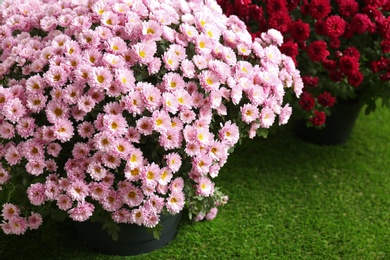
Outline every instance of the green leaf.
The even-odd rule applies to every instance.
[[[113,222],[105,222],[102,227],[102,229],[107,231],[108,235],[110,235],[113,240],[116,241],[118,240],[119,236],[119,231],[121,230],[119,226],[119,225],[112,221]]]

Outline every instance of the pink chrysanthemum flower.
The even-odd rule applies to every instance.
[[[209,178],[205,177],[201,177],[198,181],[197,186],[197,193],[198,195],[207,197],[212,195],[214,192],[214,184]]]
[[[63,143],[69,141],[72,137],[74,134],[74,129],[73,125],[71,121],[66,119],[60,119],[56,121],[54,125],[54,134],[57,139]]]
[[[48,200],[56,200],[60,194],[61,191],[59,185],[54,181],[46,181],[45,184],[45,194]]]
[[[261,127],[265,128],[269,128],[274,122],[275,118],[275,114],[273,110],[272,109],[268,107],[264,107],[261,112],[260,117],[260,123]]]
[[[57,143],[53,143],[55,142],[48,144],[46,148],[46,152],[50,155],[54,157],[57,157],[62,149],[61,145]]]
[[[85,221],[91,217],[93,213],[95,208],[94,205],[85,201],[81,202],[80,201],[76,207],[69,210],[68,209],[69,216],[72,220],[76,221],[81,222]]]
[[[30,202],[32,205],[37,206],[44,204],[47,198],[45,194],[45,185],[41,183],[37,183],[30,185],[30,186],[27,190],[27,194]]]
[[[18,134],[22,137],[26,138],[33,135],[34,131],[34,130],[36,127],[35,121],[34,118],[28,117],[24,117],[19,120],[17,125],[16,126],[16,130]]]
[[[242,120],[248,124],[254,121],[258,118],[259,114],[259,112],[257,106],[250,104],[244,104],[241,109],[241,116]]]
[[[91,198],[95,199],[93,200],[101,201],[106,195],[108,191],[108,186],[103,183],[99,182],[91,182],[89,186],[90,194]]]
[[[179,148],[181,146],[182,138],[180,131],[170,128],[166,131],[161,133],[159,139],[159,144],[167,151],[173,149]]]
[[[160,23],[154,20],[150,20],[148,21],[143,21],[142,24],[142,40],[149,41],[147,40],[154,41],[159,40],[160,36],[161,38],[162,31]]]
[[[125,190],[121,191],[122,197],[124,203],[131,207],[136,207],[140,205],[144,199],[144,197],[141,189],[137,187],[132,185],[132,186],[127,187]]]
[[[131,214],[129,210],[127,209],[122,208],[112,213],[112,219],[117,223],[128,223],[130,222]]]
[[[13,98],[15,99],[11,99],[5,103],[3,107],[2,112],[6,119],[14,123],[15,123],[26,114],[26,110],[22,102],[19,98]]]
[[[183,192],[177,191],[179,192],[172,192],[170,195],[166,200],[166,207],[169,213],[173,214],[177,214],[178,213],[183,209],[185,201],[184,200],[185,198]]]
[[[89,188],[87,184],[80,180],[76,180],[72,182],[71,183],[69,187],[68,187],[66,191],[68,196],[70,196],[73,200],[82,201],[84,200],[89,193]]]
[[[29,160],[26,165],[25,168],[28,173],[32,175],[37,176],[41,175],[44,171],[45,166],[45,162],[44,160],[36,159],[31,159],[33,160]]]
[[[5,219],[3,220],[8,220],[12,217],[17,216],[19,216],[20,212],[20,210],[16,205],[9,203],[4,203],[2,207],[2,212],[1,216]]]
[[[178,100],[177,100],[175,95],[169,92],[164,92],[162,95],[163,108],[168,112],[173,113],[171,114],[176,114],[178,110],[178,104],[179,106]]]
[[[123,204],[123,200],[120,191],[110,190],[108,190],[107,194],[105,197],[104,196],[100,202],[105,210],[109,212],[113,212],[121,208]]]
[[[133,50],[135,55],[136,55],[138,61],[142,64],[147,64],[153,60],[153,57],[157,50],[157,46],[155,42],[151,41],[147,41],[149,42],[140,42],[132,46],[132,50]]]
[[[27,220],[24,218],[16,216],[14,216],[10,218],[8,223],[10,227],[12,235],[13,234],[20,235],[25,233],[26,232],[28,227]]]
[[[32,212],[30,216],[28,217],[27,222],[28,228],[32,230],[38,229],[42,224],[43,222],[42,216],[38,213]]]
[[[142,151],[140,149],[134,148],[136,149],[132,149],[129,154],[129,158],[127,161],[127,165],[130,169],[134,169],[141,166],[143,164],[143,160],[144,160]]]
[[[110,72],[110,71],[103,67],[93,67],[91,72],[90,77],[89,84],[91,84],[91,86],[98,89],[98,90],[102,90],[107,89],[110,85],[113,79],[113,75]]]
[[[151,118],[144,116],[137,120],[137,127],[140,133],[144,135],[151,135],[153,131],[153,124],[151,120]]]
[[[169,168],[172,172],[177,172],[180,168],[182,163],[182,159],[181,156],[177,153],[170,153],[165,156],[166,163]]]
[[[236,124],[232,123],[230,120],[225,123],[225,124],[219,131],[219,138],[224,142],[225,142],[230,145],[233,145],[237,143],[239,138],[239,130]]]
[[[164,167],[161,169],[161,173],[160,178],[158,181],[159,185],[163,185],[166,186],[171,180],[173,176],[172,172],[168,167]]]
[[[21,153],[16,146],[12,145],[9,145],[6,150],[4,157],[8,164],[11,166],[18,164],[21,161],[22,157]]]
[[[124,170],[124,174],[126,179],[130,181],[136,181],[140,179],[141,177],[141,167],[134,167],[133,169],[126,165],[125,169]]]
[[[9,172],[0,165],[0,185],[2,185],[6,183],[10,178]]]

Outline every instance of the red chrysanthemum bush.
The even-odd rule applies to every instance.
[[[390,0],[315,0],[311,1],[283,0],[217,0],[227,15],[236,15],[246,23],[254,37],[271,28],[279,30],[284,35],[284,42],[280,49],[285,54],[293,58],[302,74],[305,86],[303,95],[294,104],[299,108],[294,111],[296,117],[303,118],[307,120],[309,126],[324,126],[327,116],[331,113],[333,105],[349,99],[357,99],[361,104],[366,105],[366,114],[374,111],[376,107],[376,99],[382,99],[382,105],[389,105],[390,89],[389,81],[390,77]]]

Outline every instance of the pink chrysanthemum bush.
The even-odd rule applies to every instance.
[[[285,88],[292,88],[298,97],[302,90],[302,81],[292,59],[278,51],[283,40],[279,31],[271,30],[253,41],[244,23],[235,16],[226,17],[215,1],[161,1],[121,0],[97,1],[89,0],[71,1],[43,0],[39,1],[7,0],[1,4],[0,23],[0,176],[2,211],[2,230],[7,234],[23,234],[29,229],[38,229],[45,218],[64,219],[69,216],[73,221],[99,221],[112,232],[118,223],[138,224],[150,228],[158,228],[161,214],[176,214],[188,209],[189,217],[196,220],[213,219],[217,213],[217,207],[227,203],[227,197],[213,182],[235,145],[244,137],[264,136],[268,128],[287,123],[292,109],[284,100]]]

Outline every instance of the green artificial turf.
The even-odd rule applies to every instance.
[[[127,259],[375,259],[390,259],[390,110],[378,109],[375,113],[368,116],[361,114],[350,138],[345,144],[334,146],[319,146],[299,141],[287,127],[265,139],[245,140],[230,157],[216,181],[230,197],[228,204],[221,208],[217,218],[210,222],[193,223],[182,221],[175,239],[168,245],[151,253],[133,257]],[[21,237],[0,235],[0,259],[124,259],[124,257],[102,255],[89,250],[82,245],[75,235],[70,224],[66,222],[53,227],[61,232],[42,244],[40,237],[42,232],[31,232]],[[55,234],[52,228],[49,232]]]

